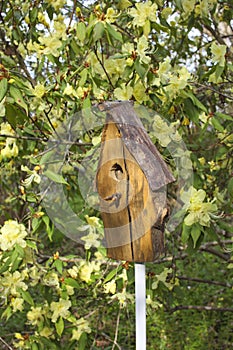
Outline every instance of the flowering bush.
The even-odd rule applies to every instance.
[[[233,142],[232,131],[232,6],[227,2],[215,0],[143,1],[126,0],[97,2],[57,0],[33,1],[1,1],[0,104],[0,169],[1,175],[0,198],[0,348],[6,349],[55,350],[114,349],[118,348],[135,349],[134,271],[132,263],[112,261],[106,257],[106,250],[103,246],[104,230],[98,207],[98,198],[92,190],[95,179],[88,176],[97,170],[102,128],[100,115],[89,108],[105,100],[132,100],[151,140],[156,144],[177,181],[168,187],[167,199],[170,215],[166,227],[166,253],[153,264],[147,264],[147,305],[148,349],[232,349],[231,327],[232,323],[232,202],[233,194],[232,161]],[[58,202],[65,214],[61,218],[56,210]],[[60,143],[59,135],[67,135],[67,140]],[[62,202],[57,190],[58,184],[62,190]],[[46,196],[50,197],[50,207],[45,205]],[[85,162],[90,165],[87,172],[82,166]],[[69,118],[77,115],[74,126]],[[67,202],[72,213],[68,215],[66,209]],[[73,217],[80,219],[78,225]],[[97,121],[93,128],[93,117]],[[64,226],[67,230],[63,236]]]

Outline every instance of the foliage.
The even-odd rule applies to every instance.
[[[100,128],[80,134],[66,155],[61,173],[46,167],[49,157],[48,140],[70,116],[104,100],[134,100],[136,105],[142,105],[158,112],[160,116],[155,120],[142,120],[149,125],[148,133],[167,158],[171,158],[166,148],[171,140],[171,127],[182,137],[188,149],[180,158],[185,179],[185,169],[193,169],[194,177],[192,186],[185,188],[181,197],[183,206],[176,214],[182,223],[166,234],[167,254],[155,263],[147,265],[148,349],[228,349],[233,347],[231,298],[232,284],[232,202],[233,194],[232,161],[233,147],[232,124],[232,82],[233,78],[232,25],[233,6],[226,0],[157,0],[141,2],[122,0],[93,3],[63,0],[5,1],[1,0],[0,53],[0,137],[1,195],[0,240],[1,342],[3,348],[33,349],[134,349],[134,281],[133,264],[110,261],[101,243],[103,228],[99,213],[84,203],[78,185],[77,171],[83,158],[95,154],[95,147],[100,141]],[[84,222],[87,233],[82,244],[74,242],[60,233],[44,209],[40,184],[45,176],[53,182],[62,184],[71,207]],[[169,187],[169,206],[173,206],[176,199],[176,184]],[[163,122],[164,117],[172,127]]]

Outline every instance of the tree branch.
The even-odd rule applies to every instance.
[[[104,73],[105,73],[110,85],[111,85],[111,86],[114,90],[114,87],[107,71],[104,65],[104,62],[99,58],[96,46],[95,44],[94,48],[94,52],[97,59],[101,66],[104,71]]]
[[[38,137],[30,136],[14,135],[0,134],[0,137],[11,138],[22,140],[28,140],[45,142],[49,142],[59,144],[70,145],[74,145],[82,147],[85,146],[93,146],[93,144],[91,143],[84,143],[68,141],[64,141],[53,139],[45,139]]]
[[[180,310],[190,310],[205,311],[209,311],[226,312],[233,312],[233,308],[225,307],[227,308],[222,307],[206,306],[187,305],[186,305],[179,305],[175,307],[170,309],[169,311],[172,313],[173,313]]]
[[[207,280],[206,279],[194,278],[183,276],[177,276],[175,277],[179,279],[179,280],[183,280],[193,282],[204,283],[208,284],[217,285],[232,289],[233,285],[232,285],[229,283],[225,283],[217,281]]]
[[[214,249],[205,247],[206,246],[201,246],[200,249],[200,251],[203,251],[214,255],[224,260],[225,261],[229,262],[230,258],[230,254],[226,253],[222,253]]]

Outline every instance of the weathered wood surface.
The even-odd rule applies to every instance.
[[[134,110],[133,103],[129,101],[121,101],[107,102],[100,105],[100,110],[107,112],[107,123],[112,121],[112,122],[116,123],[126,146],[132,155],[133,154],[136,160],[143,171],[150,185],[151,190],[154,191],[176,180],[175,179],[168,168],[157,149],[150,139],[141,121]]]
[[[108,105],[104,107],[108,114],[107,121],[102,134],[102,144],[100,160],[96,178],[97,188],[99,194],[101,207],[101,212],[104,224],[107,250],[109,257],[119,260],[123,260],[139,262],[153,261],[162,253],[164,248],[163,237],[163,232],[161,224],[164,213],[164,197],[167,193],[157,190],[173,180],[173,176],[169,172],[166,165],[155,147],[150,140],[143,126],[132,108],[131,103],[127,102],[114,105],[108,111]],[[153,169],[152,165],[157,166],[156,170]],[[146,148],[150,148],[149,152]],[[156,179],[159,175],[160,179]]]

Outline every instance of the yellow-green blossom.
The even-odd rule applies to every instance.
[[[7,138],[6,140],[6,144],[4,148],[0,151],[0,160],[3,159],[9,159],[17,156],[19,151],[18,147],[13,139]]]
[[[69,96],[74,94],[75,92],[75,91],[73,87],[73,86],[68,83],[67,84],[63,92],[64,95],[68,95]]]
[[[114,91],[114,95],[116,99],[121,100],[129,100],[132,96],[133,92],[133,88],[129,85],[127,85],[124,83],[120,85],[122,86],[117,88]]]
[[[49,28],[49,23],[47,22],[45,17],[43,13],[42,12],[38,12],[37,19],[38,17],[38,21],[46,27]]]
[[[77,266],[73,266],[73,267],[67,270],[67,271],[72,278],[75,279],[78,277],[78,272],[79,270]]]
[[[37,172],[40,168],[35,167],[33,170],[31,170],[26,166],[21,165],[21,170],[24,172],[28,172],[26,173],[30,175],[21,183],[26,187],[28,187],[30,186],[32,182],[34,182],[38,184],[40,183],[41,179],[40,175]]]
[[[146,51],[148,50],[149,44],[147,39],[144,35],[140,37],[137,44],[137,52],[140,58],[140,62],[143,63],[148,64],[150,62],[151,58],[147,56],[146,55]]]
[[[212,58],[213,62],[220,64],[218,65],[224,67],[225,63],[226,45],[220,45],[213,42],[211,46],[211,52],[213,56]]]
[[[13,296],[19,297],[20,295],[18,290],[20,289],[24,290],[24,291],[28,289],[28,287],[23,281],[24,279],[22,275],[19,271],[16,271],[12,274],[8,272],[5,273],[1,281],[2,286],[4,287],[3,291],[3,295],[7,295],[10,294]]]
[[[51,36],[43,37],[39,37],[39,39],[38,39],[40,42],[44,47],[41,51],[42,53],[46,55],[50,55],[50,54],[56,57],[58,57],[60,53],[59,52],[60,47],[61,49],[62,43],[55,35],[49,35]]]
[[[34,97],[35,95],[38,98],[42,98],[44,95],[46,91],[45,86],[39,83],[38,83],[33,90]]]
[[[87,283],[91,281],[91,276],[93,272],[96,272],[100,270],[100,262],[93,261],[91,262],[86,262],[84,261],[80,264],[79,275],[80,280],[81,280]]]
[[[44,284],[50,287],[57,287],[58,289],[59,285],[59,280],[58,275],[54,272],[50,271],[52,272],[48,272],[44,277],[43,280],[43,284]]]
[[[14,130],[13,129],[9,123],[5,122],[3,123],[1,123],[1,128],[0,133],[1,135],[5,135],[14,136],[15,134]]]
[[[23,349],[25,344],[25,340],[24,336],[19,333],[15,333],[15,337],[17,340],[18,341],[14,341],[13,344],[15,348]]]
[[[155,115],[155,120],[152,125],[155,136],[157,137],[160,143],[163,147],[167,147],[171,140],[171,135],[174,131],[159,115]]]
[[[181,2],[184,12],[189,15],[194,9],[196,0],[182,0]]]
[[[128,293],[124,287],[122,291],[122,292],[116,294],[111,297],[111,298],[116,299],[119,301],[121,307],[125,307],[126,306],[128,302],[132,302],[134,298],[132,294]]]
[[[18,155],[18,147],[14,138],[8,137],[5,140],[5,146],[4,148],[0,150],[0,162],[1,160],[2,159],[9,159]],[[1,123],[1,127],[0,132],[1,135],[12,136],[16,135],[13,129],[9,123],[5,122],[3,123]]]
[[[115,21],[117,17],[117,12],[111,7],[109,8],[108,8],[106,13],[105,20],[106,22],[111,23],[115,22]]]
[[[92,226],[96,228],[100,228],[101,226],[100,219],[98,217],[85,215],[85,218],[87,222],[90,226]]]
[[[0,246],[1,250],[5,251],[8,250],[12,250],[15,245],[16,244],[17,244],[24,248],[26,247],[26,242],[24,239],[27,235],[27,233],[24,225],[23,224],[19,224],[16,220],[9,220],[4,223],[4,224],[0,231]]]
[[[188,71],[186,67],[182,67],[182,68],[172,74],[171,79],[170,77],[169,85],[167,85],[164,89],[171,99],[177,96],[178,93],[179,95],[180,90],[182,90],[187,86],[188,82],[189,79],[191,75]]]
[[[17,297],[16,298],[12,298],[11,301],[11,305],[13,309],[13,312],[17,312],[18,311],[22,312],[24,308],[24,299]]]
[[[214,5],[217,1],[218,0],[202,0],[196,5],[195,9],[195,13],[196,15],[200,15],[202,17],[208,16],[209,13],[212,9]]]
[[[54,332],[53,329],[52,329],[48,327],[45,327],[39,332],[40,336],[48,338],[50,338],[50,337],[53,333]]]
[[[55,11],[59,11],[66,3],[68,1],[64,0],[46,0],[46,2],[52,6],[55,10]]]
[[[54,27],[53,36],[58,38],[59,39],[66,40],[67,38],[67,29],[66,25],[63,21],[63,17],[62,16],[61,21],[54,21]]]
[[[140,103],[140,104],[146,101],[148,101],[149,97],[147,93],[146,95],[146,90],[144,86],[140,80],[138,80],[134,86],[133,91],[133,95],[138,103]]]
[[[55,323],[59,317],[68,318],[70,314],[69,308],[71,307],[71,301],[60,298],[61,299],[57,302],[52,302],[50,306],[51,311],[53,312],[51,320]]]
[[[36,325],[44,319],[43,314],[42,307],[34,307],[32,306],[30,311],[28,311],[27,316],[27,318],[30,324],[32,325]]]
[[[81,239],[84,241],[85,241],[85,249],[87,250],[91,248],[92,247],[96,247],[96,248],[100,246],[99,236],[100,235],[94,232],[91,232],[87,235],[82,237]]]
[[[170,59],[168,58],[167,58],[162,62],[160,62],[158,71],[157,72],[158,75],[162,84],[166,84],[169,81],[171,69],[172,68],[170,63]]]
[[[152,2],[151,1],[150,1],[143,2],[139,2],[135,4],[135,8],[131,8],[128,12],[131,17],[133,17],[133,21],[132,22],[134,26],[139,27],[143,27],[146,23],[148,20],[154,22],[157,20],[156,12],[158,7],[157,8],[157,4],[152,4]]]
[[[149,305],[151,308],[156,309],[161,308],[163,306],[162,303],[157,302],[159,301],[155,301],[151,299],[151,295],[147,295],[146,300],[146,305]]]
[[[111,280],[113,281],[107,282],[104,286],[104,292],[108,294],[110,293],[111,294],[115,294],[116,292],[116,284],[115,280]]]
[[[80,318],[80,319],[76,321],[75,325],[77,328],[72,330],[72,336],[71,340],[75,340],[78,341],[83,333],[91,333],[91,328],[89,327],[89,323],[84,318]]]
[[[184,223],[188,226],[190,226],[194,224],[194,223],[198,223],[203,226],[208,226],[210,225],[211,215],[212,213],[217,211],[217,205],[212,202],[204,202],[206,195],[205,191],[203,189],[197,190],[193,187],[191,187],[187,192],[183,192],[181,195],[181,199],[184,203],[183,209],[184,208],[188,214],[185,218]]]

